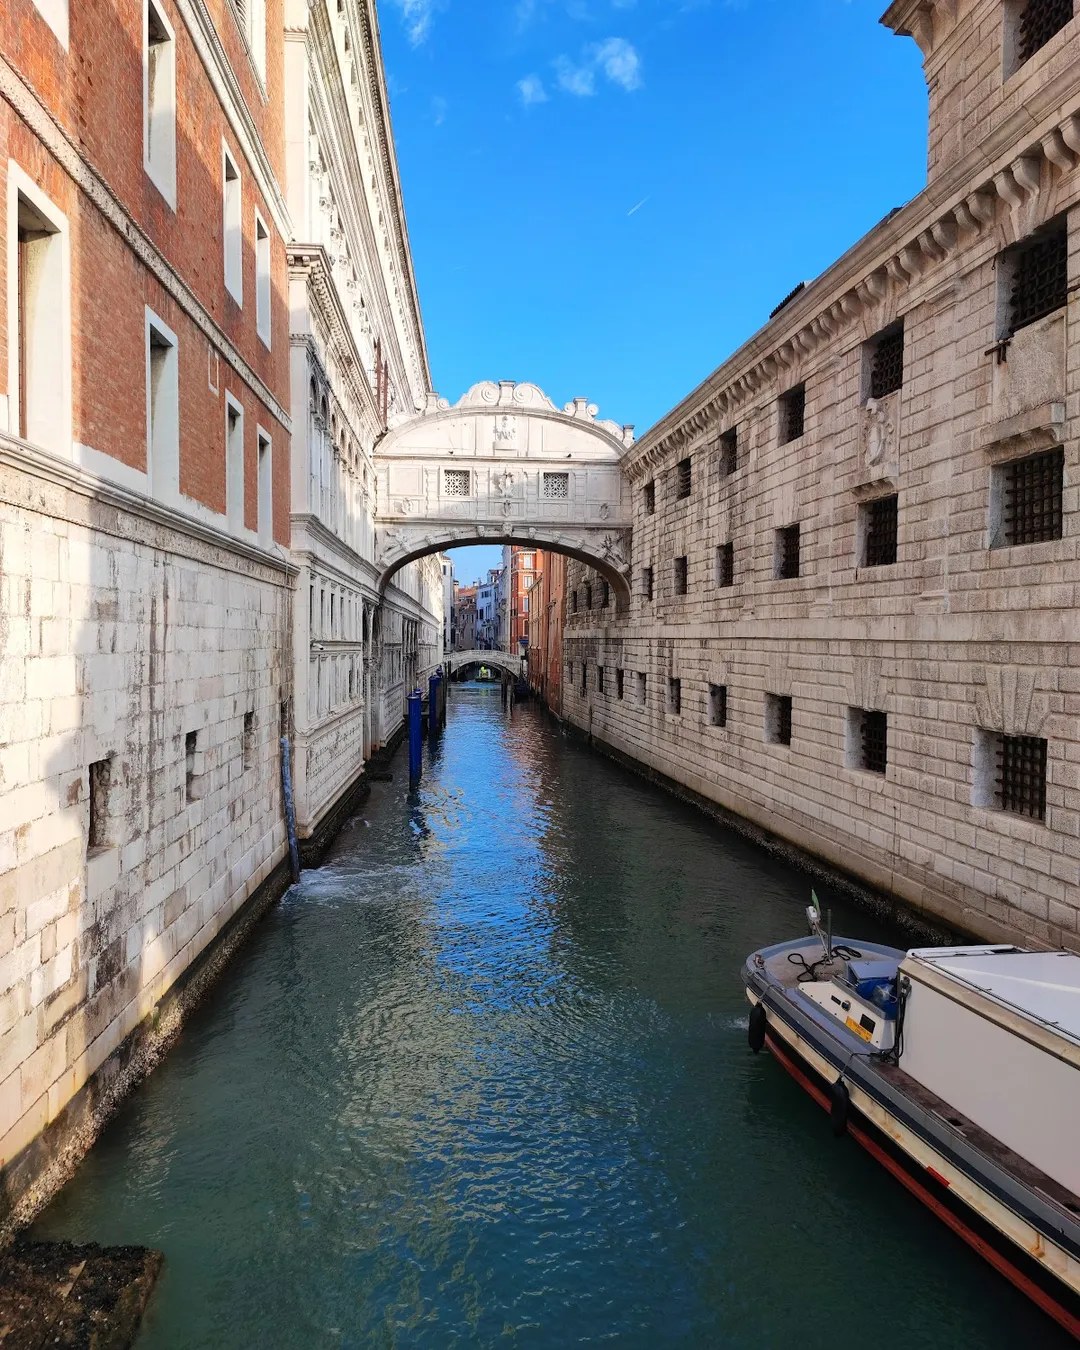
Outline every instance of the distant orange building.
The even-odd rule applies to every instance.
[[[562,714],[562,637],[565,612],[566,580],[566,556],[557,553],[539,552],[536,559],[535,578],[528,592],[529,640],[528,657],[528,675],[530,686],[553,712]]]
[[[531,641],[530,591],[540,570],[540,560],[548,555],[534,548],[526,548],[514,545],[504,548],[504,564],[508,570],[506,592],[509,612],[508,617],[509,650],[513,653],[527,651]]]

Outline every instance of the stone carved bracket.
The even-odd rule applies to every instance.
[[[883,661],[879,658],[857,658],[854,663],[850,686],[850,706],[873,711],[888,711],[886,682],[883,676]]]
[[[1049,717],[1049,696],[1035,687],[1036,671],[1031,668],[1008,666],[990,666],[976,672],[977,691],[975,708],[978,725],[987,731],[996,731],[1006,735],[1040,735]]]

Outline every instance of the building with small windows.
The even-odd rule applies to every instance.
[[[605,609],[599,574],[577,560],[567,563],[562,712],[603,746],[936,918],[987,938],[1080,947],[1080,318],[1080,21],[1058,0],[895,0],[882,22],[923,51],[929,94],[928,187],[871,231],[821,276],[791,292],[761,329],[630,449],[621,463],[634,491],[630,613]]]

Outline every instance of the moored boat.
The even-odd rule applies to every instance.
[[[767,1049],[831,1116],[834,1134],[848,1133],[950,1227],[1069,1332],[1080,1340],[1080,956],[1067,952],[1033,952],[1009,945],[965,946],[904,950],[823,934],[816,907],[809,908],[812,936],[764,948],[748,956],[743,973],[750,1008],[749,1037],[752,1050]]]

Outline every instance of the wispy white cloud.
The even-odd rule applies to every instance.
[[[536,74],[531,74],[517,82],[517,89],[523,105],[527,107],[548,101],[548,95],[542,80]]]
[[[569,94],[579,97],[592,96],[595,92],[595,70],[591,64],[580,65],[573,62],[566,55],[556,58],[555,65],[559,87]]]
[[[433,122],[436,127],[441,126],[445,121],[449,105],[447,101],[444,97],[436,95],[432,98],[431,103]]]
[[[586,48],[581,59],[576,61],[563,54],[554,61],[558,85],[564,91],[576,97],[590,97],[596,93],[597,77],[601,75],[626,92],[632,92],[642,86],[641,60],[634,46],[626,38],[612,37]]]
[[[437,9],[441,7],[440,0],[392,0],[392,2],[401,13],[409,41],[414,45],[421,45],[429,36]]]

